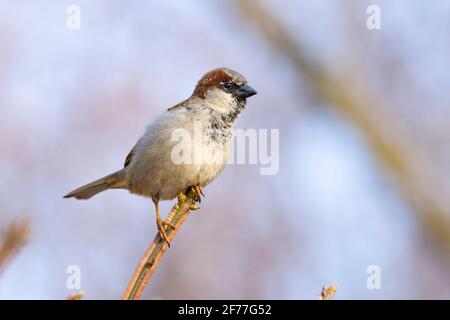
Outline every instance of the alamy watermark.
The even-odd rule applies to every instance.
[[[381,28],[381,8],[377,5],[371,5],[367,7],[366,12],[369,15],[366,21],[366,25],[369,30],[380,30]]]
[[[366,273],[369,275],[366,282],[367,288],[370,290],[381,290],[381,270],[380,266],[376,265],[369,265],[367,268]]]
[[[235,129],[231,137],[226,136],[219,130],[203,130],[202,121],[195,119],[192,131],[184,128],[178,128],[172,131],[171,139],[175,144],[171,152],[171,160],[175,165],[190,164],[198,165],[205,164],[211,165],[232,164],[260,164],[260,175],[274,175],[278,173],[279,169],[279,129]]]
[[[67,289],[72,290],[80,290],[81,288],[81,268],[77,265],[71,265],[67,267],[66,272],[68,276],[66,280],[66,285]]]
[[[79,5],[71,5],[66,8],[67,17],[66,22],[66,27],[70,30],[80,30],[81,28],[81,9]]]

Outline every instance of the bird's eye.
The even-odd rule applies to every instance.
[[[227,91],[231,91],[234,87],[233,83],[231,82],[224,82],[226,83],[222,83],[224,84],[222,85],[225,90]]]

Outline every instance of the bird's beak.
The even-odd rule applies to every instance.
[[[247,85],[244,85],[237,89],[236,94],[239,98],[244,99],[245,99],[252,96],[257,94],[256,90],[254,90],[251,86]]]

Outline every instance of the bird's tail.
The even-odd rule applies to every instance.
[[[122,188],[126,188],[124,169],[121,170],[102,178],[90,183],[75,190],[64,196],[64,198],[69,198],[73,197],[77,199],[88,199],[97,194],[108,189]]]

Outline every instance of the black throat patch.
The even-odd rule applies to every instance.
[[[210,111],[211,117],[210,122],[210,126],[207,130],[207,135],[212,139],[216,141],[220,141],[223,139],[230,139],[233,134],[233,126],[236,119],[240,113],[244,110],[246,105],[246,101],[242,100],[237,103],[236,107],[227,114],[223,114],[211,109]]]

